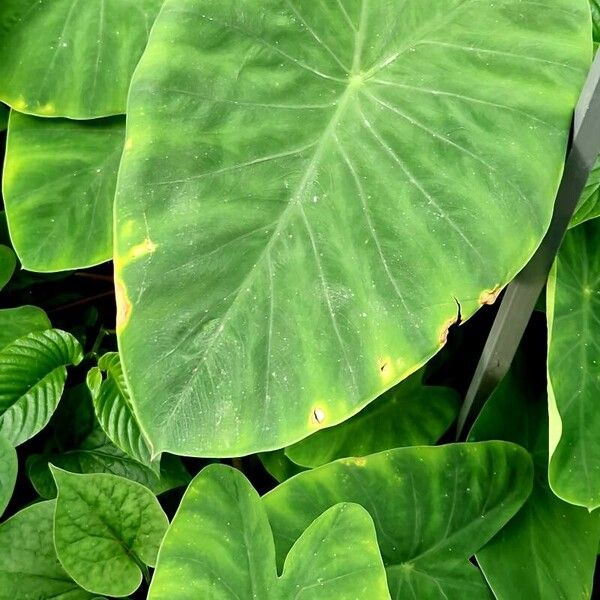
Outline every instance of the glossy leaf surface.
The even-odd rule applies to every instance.
[[[16,451],[10,442],[2,435],[0,435],[0,518],[11,498],[13,491],[17,475],[18,464]]]
[[[579,224],[583,222],[600,216],[600,159],[596,163],[590,175],[576,211],[571,221],[571,227]]]
[[[7,246],[0,244],[0,289],[2,289],[8,282],[11,278],[16,266],[16,256],[12,249]]]
[[[65,573],[56,556],[53,540],[53,523],[54,501],[36,503],[24,509],[0,525],[0,600],[87,600],[95,597],[81,588]]]
[[[544,372],[540,378],[544,387],[538,389],[532,379],[532,358],[528,357],[512,368],[484,407],[469,436],[470,440],[502,439],[518,443],[529,450],[534,460],[535,474],[533,492],[519,512],[492,540],[477,553],[477,560],[498,600],[544,600],[552,598],[574,599],[591,597],[598,541],[600,537],[600,512],[589,513],[586,509],[570,505],[556,497],[549,488],[547,475],[548,453],[548,420]]]
[[[535,250],[548,224],[560,176],[572,112],[591,57],[590,15],[587,0],[555,0],[541,11],[538,2],[450,0],[446,2],[342,0],[338,2],[166,0],[130,87],[128,133],[116,197],[116,262],[121,356],[140,423],[155,450],[207,456],[233,456],[290,445],[323,427],[342,422],[423,364],[443,343],[460,301],[465,319],[517,273]]]
[[[435,444],[457,416],[459,401],[457,393],[448,388],[429,386],[424,386],[421,381],[423,373],[419,372],[388,391],[358,414],[342,424],[321,431],[292,446],[285,449],[285,454],[296,464],[307,467],[316,467],[339,458],[354,456],[362,456],[384,450],[400,447]]]
[[[0,434],[4,435],[14,446],[19,445],[40,431],[47,423],[61,398],[67,374],[66,365],[77,365],[84,358],[80,344],[71,334],[53,328],[43,331],[34,332],[18,339],[0,351]]]
[[[460,444],[437,447],[402,448],[355,459],[343,459],[290,478],[263,498],[275,536],[277,555],[280,562],[301,532],[317,515],[338,502],[355,502],[367,509],[374,520],[392,598],[397,599],[414,598],[420,600],[439,599],[490,598],[491,594],[480,572],[469,563],[469,558],[503,527],[521,506],[530,493],[532,480],[531,460],[525,451],[516,445],[499,442]]]
[[[69,575],[83,587],[91,592],[115,596],[124,596],[135,591],[141,582],[144,565],[154,565],[159,546],[168,525],[167,518],[154,495],[145,487],[133,481],[106,474],[80,475],[54,468],[52,472],[58,488],[54,521],[54,542],[59,560]]]
[[[23,115],[13,111],[10,117],[7,150],[3,179],[6,214],[14,247],[24,268],[33,271],[49,272],[88,267],[109,260],[112,256],[112,215],[117,172],[125,135],[125,119],[121,117],[81,122],[63,119],[51,120]]]
[[[146,44],[149,31],[163,0],[4,0],[0,5],[0,57],[0,100],[21,112],[50,117],[57,116],[84,119],[124,113],[127,93],[131,75]]]
[[[51,328],[51,324],[45,312],[40,308],[33,306],[23,306],[15,308],[0,309],[0,351],[19,338],[27,335],[33,332],[46,330]]]
[[[193,598],[231,599],[289,600],[293,598],[304,600],[354,600],[358,598],[389,599],[384,569],[379,552],[372,519],[362,507],[350,504],[338,504],[319,516],[310,524],[287,554],[281,577],[277,573],[273,538],[265,510],[256,491],[239,471],[222,465],[212,465],[205,468],[191,483],[161,547],[157,568],[149,594],[149,600],[172,600]]]
[[[568,502],[592,509],[600,506],[600,414],[597,409],[597,401],[600,394],[599,337],[600,331],[600,248],[597,243],[600,238],[600,223],[594,219],[569,231],[561,248],[547,287],[547,306],[549,339],[548,358],[548,378],[550,429],[550,449],[549,480],[554,493]]]

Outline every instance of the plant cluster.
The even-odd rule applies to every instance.
[[[3,0],[0,4],[0,143],[4,155],[0,236],[0,600],[147,598],[151,600],[384,600],[591,599],[600,534],[600,342],[600,163],[592,173],[512,368],[488,400],[464,440],[454,442],[454,425],[502,290],[531,258],[548,228],[569,142],[573,113],[600,36],[599,0],[431,0]]]

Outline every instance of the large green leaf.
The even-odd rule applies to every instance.
[[[490,598],[490,593],[480,572],[469,563],[469,558],[503,527],[522,505],[531,491],[532,467],[528,454],[518,446],[502,442],[487,442],[475,444],[459,444],[437,447],[402,448],[355,459],[342,459],[291,478],[263,497],[274,533],[278,558],[280,562],[303,529],[318,515],[337,502],[356,502],[366,508],[373,517],[393,599],[414,598],[418,600],[440,599],[455,600]]]
[[[86,600],[95,597],[83,590],[70,578],[61,566],[56,556],[53,539],[53,523],[54,501],[38,503],[24,509],[0,525],[0,596],[0,600]]]
[[[518,361],[486,404],[470,434],[470,440],[502,439],[519,443],[530,451],[534,460],[535,475],[532,495],[513,519],[483,548],[477,554],[477,559],[498,600],[521,600],[574,599],[590,598],[600,530],[600,513],[596,511],[591,514],[584,508],[572,506],[557,498],[549,488],[547,474],[548,450],[548,425],[545,376],[542,372],[542,390],[537,389],[531,376],[532,362],[529,357]]]
[[[31,438],[47,424],[61,398],[67,374],[66,365],[77,365],[83,358],[83,353],[80,343],[70,334],[54,328],[31,333],[14,341],[0,352],[0,433],[16,446]]]
[[[166,0],[133,79],[128,104],[128,132],[116,196],[116,259],[119,345],[137,415],[155,450],[197,455],[230,456],[287,446],[323,427],[343,421],[412,372],[438,350],[457,315],[457,300],[466,319],[519,271],[534,251],[549,224],[574,106],[591,57],[591,27],[587,0],[555,0],[542,10],[536,2],[341,0],[337,2],[299,2],[295,0]]]
[[[17,455],[15,450],[11,443],[2,435],[0,435],[0,516],[2,515],[11,498],[16,480],[18,466]]]
[[[209,465],[195,478],[186,492],[161,548],[157,568],[149,594],[149,600],[172,600],[194,598],[209,598],[213,600],[244,599],[276,600],[307,599],[353,600],[360,598],[379,600],[389,600],[384,569],[379,552],[372,519],[363,508],[350,504],[337,504],[311,522],[287,555],[281,576],[277,573],[273,537],[265,510],[256,491],[239,471],[223,465]]]
[[[3,188],[7,218],[14,247],[24,268],[29,270],[46,272],[82,268],[109,260],[112,256],[112,212],[117,172],[125,135],[125,121],[123,117],[80,122],[63,119],[51,120],[28,116],[12,111],[9,123],[7,151],[3,179]]]
[[[152,453],[147,441],[141,432],[131,406],[129,393],[120,362],[118,353],[112,352],[106,354],[99,359],[98,366],[89,371],[87,378],[87,383],[92,395],[92,399],[99,424],[112,442],[127,454],[148,467],[153,467]],[[102,372],[106,372],[106,376],[103,380]]]
[[[62,116],[81,119],[124,113],[127,93],[132,73],[146,44],[149,31],[163,0],[3,0],[0,6],[0,100],[21,112],[46,116]]]
[[[596,409],[600,390],[600,254],[600,222],[595,218],[569,231],[562,245],[547,287],[547,307],[549,340],[548,355],[548,381],[550,428],[550,449],[549,480],[554,493],[568,502],[592,509],[600,506],[600,412]]]
[[[147,488],[135,482],[109,474],[97,474],[85,475],[69,473],[54,467],[52,471],[58,488],[54,521],[54,542],[59,560],[70,576],[84,588],[94,593],[115,596],[124,596],[133,592],[141,585],[142,571],[147,572],[146,565],[154,566],[159,546],[168,526],[168,520],[156,498]]]
[[[15,308],[0,309],[0,351],[17,339],[33,332],[45,330],[51,328],[51,324],[45,312],[40,308],[33,306],[23,306]]]
[[[0,244],[0,291],[8,282],[12,276],[16,266],[16,255],[10,247]]]
[[[296,464],[307,467],[316,467],[339,458],[354,456],[362,456],[384,450],[400,447],[433,444],[440,438],[454,420],[457,414],[459,402],[458,394],[449,388],[424,386],[421,381],[423,373],[419,372],[387,392],[358,414],[342,424],[318,432],[285,450],[285,454]]]

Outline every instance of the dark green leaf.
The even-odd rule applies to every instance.
[[[11,498],[13,491],[17,475],[18,464],[16,451],[12,445],[4,436],[0,435],[0,516],[2,515]]]

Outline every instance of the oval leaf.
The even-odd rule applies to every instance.
[[[389,600],[384,568],[379,553],[372,519],[362,507],[350,504],[338,504],[316,518],[302,534],[287,555],[281,577],[277,575],[273,538],[265,510],[256,491],[239,471],[223,465],[212,465],[207,467],[192,481],[164,540],[149,595],[150,600],[174,600],[191,598],[254,598],[264,600],[288,600],[301,597],[346,600],[369,597],[375,600]]]
[[[301,2],[294,0],[166,0],[130,87],[127,138],[116,197],[116,259],[119,346],[136,413],[155,450],[203,456],[235,456],[289,445],[323,427],[342,422],[423,364],[445,341],[449,324],[457,319],[457,299],[465,319],[517,273],[537,248],[550,220],[574,106],[591,56],[590,16],[587,0],[555,0],[542,10],[537,3],[408,0],[402,3],[377,1]]]
[[[62,565],[72,578],[90,592],[115,596],[124,596],[134,592],[142,582],[142,570],[147,573],[145,565],[154,565],[160,543],[168,526],[168,520],[156,498],[147,488],[133,481],[106,474],[81,475],[72,473],[53,467],[52,471],[58,490],[54,522],[54,541],[58,557]]]
[[[338,502],[356,502],[366,508],[373,517],[391,591],[395,598],[404,598],[412,586],[418,592],[411,597],[430,599],[490,598],[490,593],[480,572],[469,563],[469,558],[509,521],[530,494],[532,482],[532,468],[530,456],[519,446],[502,442],[487,442],[475,444],[459,444],[437,447],[402,448],[355,459],[343,459],[295,476],[268,493],[263,499],[274,533],[279,564],[301,532],[317,515]]]
[[[125,135],[125,119],[120,117],[82,122],[63,120],[51,120],[27,116],[13,111],[10,118],[3,182],[6,213],[12,241],[23,267],[31,271],[48,272],[84,268],[109,260],[112,256],[112,212],[117,173]]]
[[[2,515],[11,498],[14,488],[16,480],[18,467],[17,456],[15,449],[4,436],[0,435],[0,516]]]
[[[45,426],[53,413],[62,395],[67,373],[65,365],[77,365],[83,358],[83,352],[79,343],[71,334],[55,329],[49,329],[44,331],[34,332],[18,339],[0,352],[0,432],[15,446],[31,438]]]
[[[21,112],[46,116],[62,116],[78,119],[85,119],[123,113],[131,75],[146,44],[149,31],[163,0],[54,0],[50,1],[30,0],[3,0],[0,6],[0,57],[0,100]]]

